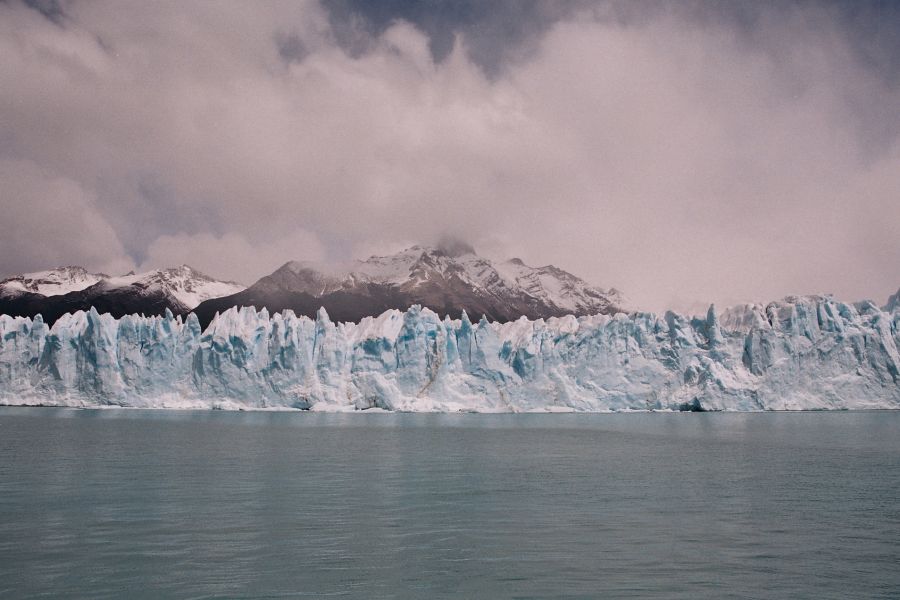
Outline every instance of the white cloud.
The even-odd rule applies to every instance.
[[[41,270],[64,265],[81,265],[97,271],[116,273],[128,270],[133,264],[126,258],[122,245],[115,232],[97,208],[92,194],[76,182],[45,171],[28,161],[16,160],[0,160],[0,196],[3,208],[0,224],[0,273]],[[22,257],[22,248],[28,248],[27,257]]]
[[[666,12],[628,25],[581,16],[554,26],[529,56],[489,80],[467,56],[464,38],[445,61],[433,63],[425,36],[407,23],[394,24],[357,59],[338,49],[324,12],[314,3],[135,4],[73,3],[63,29],[16,4],[0,3],[0,155],[32,162],[48,175],[97,192],[93,206],[124,243],[117,258],[143,256],[142,267],[187,262],[213,275],[251,281],[287,260],[312,255],[356,254],[454,234],[499,257],[518,255],[530,263],[555,263],[602,285],[619,287],[640,305],[659,309],[674,302],[764,300],[790,293],[834,291],[847,298],[884,297],[900,283],[900,170],[895,169],[900,150],[894,133],[874,151],[864,135],[870,107],[900,105],[900,94],[857,63],[829,20],[818,13],[762,23],[766,35],[750,44],[723,25],[695,22]],[[8,244],[1,270],[17,271],[49,259],[42,234],[3,191],[0,204],[11,229],[36,232]],[[280,58],[276,41],[288,35],[303,45],[305,57],[287,63]]]
[[[241,234],[231,233],[219,236],[208,233],[165,235],[158,238],[148,247],[147,256],[139,269],[146,270],[182,264],[188,264],[202,272],[210,273],[249,285],[262,275],[272,272],[286,262],[285,256],[298,260],[322,261],[326,258],[323,246],[314,234],[298,230],[292,234],[275,240],[251,244]]]

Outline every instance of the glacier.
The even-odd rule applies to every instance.
[[[93,310],[64,315],[51,328],[40,318],[0,316],[0,404],[99,407],[263,409],[520,412],[547,411],[893,409],[900,408],[900,305],[881,308],[870,302],[842,303],[829,296],[803,296],[766,304],[737,306],[718,313],[712,306],[705,317],[642,313],[495,322],[441,319],[429,309],[414,306],[406,311],[391,310],[355,323],[333,323],[323,308],[313,320],[287,311],[273,315],[246,306],[219,313],[204,331],[195,315],[148,317],[133,315],[117,319]]]

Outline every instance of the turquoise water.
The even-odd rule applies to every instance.
[[[481,415],[250,413],[0,408],[0,597],[183,598],[898,598],[900,587],[900,413]]]

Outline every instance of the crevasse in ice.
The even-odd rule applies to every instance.
[[[583,411],[677,409],[752,410],[795,409],[900,408],[900,307],[883,310],[871,303],[846,304],[829,297],[794,297],[766,305],[741,305],[718,314],[712,306],[705,318],[640,313],[530,321],[525,319],[503,324],[442,319],[428,309],[413,307],[404,312],[393,310],[355,323],[333,323],[323,309],[314,320],[287,312],[273,315],[250,308],[231,309],[217,316],[204,332],[195,318],[128,316],[118,320],[93,310],[64,316],[49,329],[42,320],[0,316],[0,404],[221,408],[294,408],[318,410],[382,409],[412,411]]]

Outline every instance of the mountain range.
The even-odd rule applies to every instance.
[[[505,322],[524,316],[533,319],[573,315],[612,314],[621,310],[625,300],[617,290],[598,288],[555,266],[532,267],[517,258],[497,263],[477,255],[471,247],[457,243],[434,247],[417,245],[395,254],[335,264],[290,261],[247,288],[235,283],[216,280],[187,266],[116,277],[89,272],[79,267],[63,267],[48,271],[19,275],[0,281],[0,314],[33,317],[38,314],[50,325],[63,314],[93,308],[118,318],[127,314],[163,315],[167,309],[177,316],[195,312],[203,328],[218,314],[232,307],[251,306],[273,312],[292,310],[296,314],[314,317],[321,306],[337,321],[355,321],[393,309],[405,310],[414,305],[425,306],[440,315],[458,319],[464,310],[471,318]]]
[[[204,328],[216,314],[234,306],[251,306],[268,309],[270,313],[291,309],[295,314],[313,317],[322,306],[334,320],[357,322],[364,317],[378,315],[389,309],[404,310],[416,304],[427,307],[439,315],[458,319],[464,310],[470,318],[504,322],[524,316],[533,319],[568,315],[612,314],[621,310],[624,298],[617,290],[598,288],[555,266],[531,267],[518,259],[495,263],[476,254],[470,247],[458,244],[448,247],[414,246],[392,255],[380,256],[333,265],[291,261],[246,289],[232,295],[203,302],[194,310]]]
[[[238,284],[215,280],[186,266],[112,278],[73,266],[0,280],[0,403],[72,406],[125,406],[183,408],[448,411],[776,410],[900,408],[900,290],[881,308],[871,301],[842,302],[830,296],[795,296],[764,304],[742,304],[718,312],[710,305],[705,317],[632,311],[622,314],[625,301],[617,290],[597,288],[554,266],[532,267],[517,259],[493,263],[460,244],[449,247],[414,246],[396,254],[332,265],[290,261],[245,289]]]
[[[100,273],[91,273],[80,267],[62,267],[51,270],[14,276],[0,281],[0,314],[33,317],[40,314],[47,324],[52,324],[63,315],[81,310],[86,311],[93,307],[100,313],[108,313],[117,318],[130,314],[143,314],[149,316],[162,316],[167,309],[174,314],[186,314],[207,299],[233,294],[245,288],[237,283],[216,280],[188,266],[183,266],[115,277]]]

